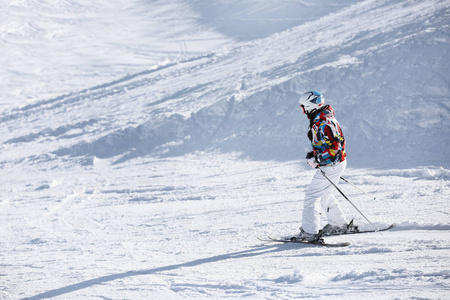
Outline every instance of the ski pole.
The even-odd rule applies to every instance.
[[[318,166],[317,167],[321,172],[324,177],[333,185],[348,202],[360,213],[373,228],[377,231],[379,230],[368,218],[355,206],[353,202],[349,200],[347,196],[337,187],[335,183],[333,183],[323,170]]]
[[[354,184],[349,181],[345,178],[341,176],[340,179],[351,185],[368,196],[369,197],[374,200],[376,200],[376,198],[371,195],[360,188]]]

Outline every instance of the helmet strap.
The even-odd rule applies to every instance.
[[[307,114],[308,119],[313,120],[317,114],[318,112],[318,110],[316,109],[314,109],[310,111],[306,111],[306,116]]]

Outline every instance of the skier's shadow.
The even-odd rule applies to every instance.
[[[169,271],[185,267],[194,267],[199,265],[232,259],[246,258],[261,255],[294,249],[288,245],[281,245],[270,245],[256,246],[251,249],[237,252],[219,255],[183,263],[149,269],[131,271],[99,277],[49,291],[24,299],[38,299],[49,298],[59,296],[101,284],[119,279],[143,275],[154,274],[160,272]]]

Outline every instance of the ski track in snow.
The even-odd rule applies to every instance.
[[[21,91],[21,82],[8,79],[8,95],[26,99],[15,103],[3,100],[0,109],[1,134],[0,145],[0,249],[0,299],[97,299],[255,298],[280,299],[313,298],[336,299],[448,298],[450,292],[449,153],[448,57],[449,1],[347,1],[340,10],[332,10],[333,1],[324,9],[326,13],[291,26],[277,23],[284,31],[253,40],[234,41],[195,21],[213,8],[198,0],[190,8],[184,1],[155,1],[151,13],[138,12],[139,1],[125,2],[105,7],[105,18],[93,23],[102,10],[90,2],[56,1],[12,2],[0,31],[0,42],[7,44],[1,63],[7,67],[0,74],[24,72],[20,80],[36,77],[45,64],[26,71],[6,59],[29,50],[32,40],[19,47],[21,37],[41,37],[59,33],[67,43],[56,45],[68,51],[74,24],[81,35],[88,32],[76,17],[83,12],[95,30],[79,43],[85,46],[110,25],[106,16],[118,16],[114,5],[126,10],[118,25],[135,16],[139,26],[154,26],[145,18],[165,15],[168,25],[153,39],[158,50],[126,63],[121,59],[109,67],[107,58],[96,65],[93,51],[75,71],[70,63],[61,65],[61,79],[43,76],[41,82]],[[371,221],[379,226],[395,223],[395,227],[388,232],[326,238],[332,241],[350,241],[351,247],[328,248],[286,244],[263,244],[257,236],[295,234],[300,224],[304,192],[314,173],[299,158],[308,146],[305,135],[306,122],[297,107],[298,94],[311,87],[324,91],[337,111],[348,141],[349,168],[343,176],[372,196],[342,182],[340,187]],[[246,13],[261,19],[266,8],[285,15],[291,5],[313,7],[323,2],[299,1],[276,9],[265,1],[255,1],[242,8],[238,2],[220,3],[238,28]],[[25,27],[16,27],[20,8],[34,8],[45,2]],[[343,198],[343,209],[363,230],[372,228]],[[133,30],[127,27],[115,39],[101,38],[99,44],[111,48]],[[149,48],[143,44],[116,49],[114,58],[130,50],[144,53]],[[62,83],[75,74],[83,78],[76,82]],[[134,32],[130,39],[143,39],[142,32]],[[221,21],[206,20],[221,29]],[[62,86],[44,90],[57,82]],[[58,56],[48,62],[57,65]],[[177,19],[183,9],[186,17]],[[25,9],[22,16],[33,16]],[[68,57],[80,57],[69,51]],[[391,110],[393,99],[398,105]]]

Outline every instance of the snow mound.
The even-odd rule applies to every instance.
[[[395,170],[384,171],[376,173],[382,176],[388,176],[411,177],[416,177],[419,179],[440,180],[438,179],[449,180],[450,178],[450,170],[446,169],[442,167],[422,167],[420,168],[411,169]]]
[[[428,230],[449,231],[450,229],[450,224],[429,224],[414,222],[401,222],[403,223],[395,224],[395,227],[391,230]]]

